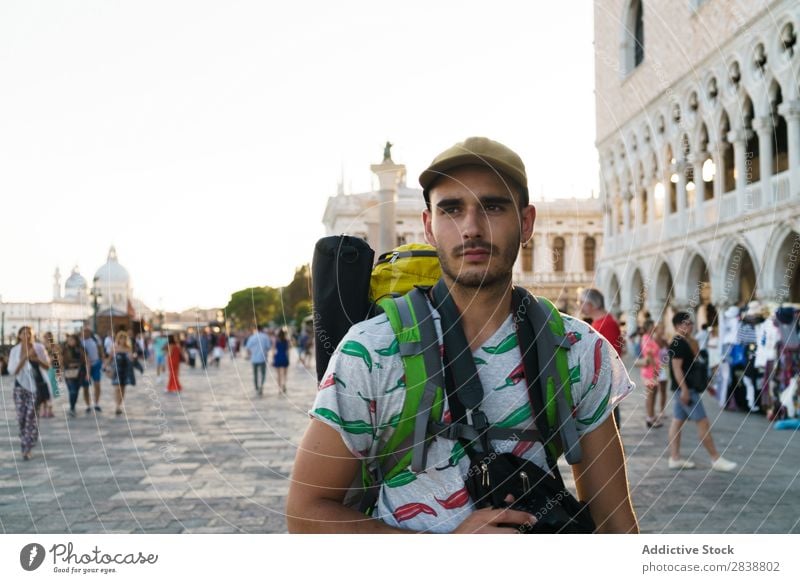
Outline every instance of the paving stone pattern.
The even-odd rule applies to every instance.
[[[85,414],[81,397],[78,418],[67,419],[65,395],[56,400],[57,418],[40,420],[41,435],[32,460],[24,463],[20,454],[10,377],[0,377],[0,533],[285,533],[284,507],[295,450],[308,421],[307,412],[316,392],[315,375],[294,363],[290,366],[288,397],[278,396],[272,370],[262,398],[255,395],[249,362],[224,360],[220,369],[182,371],[183,394],[167,394],[149,371],[128,391],[125,416],[115,418],[110,382],[104,379],[100,415]],[[709,396],[705,405],[712,418],[714,438],[726,457],[742,464],[735,474],[712,473],[708,456],[698,445],[693,423],[684,430],[683,453],[697,461],[698,469],[677,472],[667,469],[667,428],[645,429],[642,393],[639,389],[622,404],[622,431],[634,504],[643,533],[800,533],[800,434],[773,430],[763,417],[721,412]],[[563,474],[571,486],[570,472],[565,465]]]

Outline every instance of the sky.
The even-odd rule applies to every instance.
[[[154,309],[225,306],[232,292],[249,286],[288,284],[297,266],[310,262],[315,241],[325,234],[321,221],[327,198],[335,194],[342,175],[346,192],[370,191],[376,182],[368,167],[381,161],[385,141],[393,142],[392,160],[406,165],[409,186],[437,153],[471,135],[485,135],[511,146],[526,162],[532,194],[549,198],[590,196],[598,181],[595,127],[592,2],[449,1],[294,1],[290,2],[178,0],[2,1],[0,9],[0,231],[5,252],[0,260],[0,295],[4,301],[48,301],[52,294],[52,273],[59,266],[64,279],[76,263],[88,281],[105,261],[111,244],[131,276],[134,295]]]

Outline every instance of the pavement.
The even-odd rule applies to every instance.
[[[278,395],[273,369],[269,371],[263,397],[255,395],[250,364],[246,361],[225,359],[219,369],[182,369],[183,394],[164,394],[164,379],[158,380],[149,369],[127,393],[125,416],[115,418],[111,384],[104,378],[100,414],[85,414],[81,397],[78,418],[67,419],[65,394],[56,400],[56,418],[40,419],[40,441],[30,462],[20,456],[10,377],[0,377],[0,533],[286,533],[284,508],[295,451],[308,421],[307,413],[316,393],[315,374],[293,362],[289,370],[287,397]],[[697,469],[677,471],[667,469],[667,427],[647,430],[644,421],[644,399],[640,387],[622,403],[622,432],[633,502],[643,533],[800,533],[800,433],[773,430],[763,416],[721,412],[710,396],[704,396],[717,446],[725,457],[741,464],[734,474],[711,472],[709,456],[699,447],[693,423],[684,428],[682,453],[697,462]],[[565,465],[563,473],[569,485],[570,472]],[[638,369],[632,368],[632,375],[638,382]]]

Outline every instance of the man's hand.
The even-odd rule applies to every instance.
[[[519,534],[518,527],[524,525],[533,525],[538,521],[534,516],[523,511],[513,510],[509,508],[501,509],[485,508],[472,513],[454,530],[452,534]]]
[[[680,400],[683,405],[687,406],[689,405],[691,400],[691,396],[689,390],[685,389],[681,389],[681,391]]]

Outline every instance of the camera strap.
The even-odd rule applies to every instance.
[[[482,456],[495,451],[490,443],[492,428],[484,412],[480,410],[484,392],[461,322],[462,317],[442,279],[431,290],[432,303],[440,314],[444,346],[443,362],[446,392],[451,415],[451,423],[471,425],[476,430],[478,438],[471,440],[460,440],[471,457]],[[549,428],[540,377],[539,354],[536,348],[537,334],[528,313],[533,298],[521,288],[515,287],[512,293],[512,311],[522,357],[529,400],[534,414],[534,422],[541,440],[549,469],[559,482],[563,483],[555,458],[546,446],[550,439],[558,438],[558,431]],[[548,332],[541,330],[540,334]]]
[[[466,444],[480,454],[490,453],[491,449],[488,433],[489,425],[486,415],[480,409],[483,399],[483,389],[471,351],[465,336],[461,322],[462,317],[444,281],[440,279],[431,291],[433,304],[441,316],[442,331],[444,345],[443,364],[445,376],[445,387],[451,415],[451,423],[466,424],[473,427],[477,433],[477,439]]]

